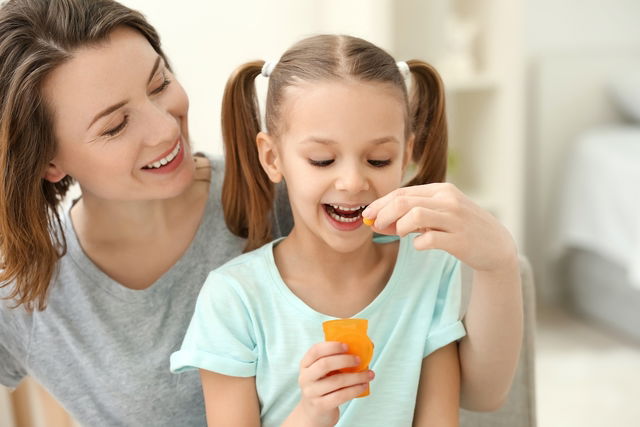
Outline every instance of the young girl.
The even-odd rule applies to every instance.
[[[386,52],[365,41],[348,36],[317,36],[301,41],[284,54],[274,69],[257,61],[240,67],[229,80],[223,104],[223,121],[227,162],[223,197],[228,228],[248,236],[247,249],[257,248],[211,273],[202,290],[181,350],[172,355],[171,366],[174,372],[200,368],[209,425],[371,426],[376,425],[457,425],[460,374],[456,341],[465,334],[459,319],[460,297],[460,266],[455,256],[477,270],[476,280],[518,281],[514,245],[506,231],[449,184],[443,184],[446,166],[446,129],[443,93],[439,77],[431,67],[419,60],[398,66]],[[322,321],[349,317],[367,318],[375,352],[368,371],[328,375],[337,370],[360,364],[340,342],[323,342]],[[261,246],[269,240],[269,210],[273,196],[272,182],[286,182],[295,224],[289,236]],[[266,105],[266,132],[260,132],[254,81],[261,68],[270,79]],[[416,168],[409,185],[428,184],[398,190],[412,160]],[[372,228],[363,225],[363,218],[375,219],[373,230],[401,238],[372,238]],[[409,68],[413,77],[413,91],[409,97],[401,70]],[[369,397],[354,400],[374,378]]]

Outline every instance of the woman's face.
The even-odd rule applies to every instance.
[[[57,143],[56,154],[45,173],[45,179],[55,182],[67,175],[71,176],[79,182],[84,195],[107,200],[146,200],[170,198],[181,194],[193,180],[194,168],[188,137],[188,99],[183,89],[144,36],[129,28],[116,28],[105,42],[77,50],[71,60],[56,68],[44,82],[43,91],[49,109],[53,114],[54,131]]]

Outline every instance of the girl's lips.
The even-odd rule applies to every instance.
[[[334,217],[334,215],[341,217],[341,215],[338,215],[333,206],[328,204],[323,205],[323,210],[327,219],[332,226],[336,229],[340,231],[352,231],[358,229],[362,224],[362,218],[358,210],[353,211],[353,216],[349,217],[351,221],[342,221]]]

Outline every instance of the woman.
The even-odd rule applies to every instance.
[[[247,241],[227,230],[220,205],[222,162],[191,154],[188,133],[188,100],[163,54],[157,33],[140,14],[110,0],[10,0],[0,7],[0,200],[0,251],[3,263],[0,314],[0,383],[14,388],[27,373],[46,387],[84,425],[205,425],[202,393],[197,373],[173,377],[168,368],[169,354],[178,349],[195,305],[196,296],[208,272],[242,251]],[[501,283],[482,284],[474,289],[469,315],[476,314],[468,328],[470,337],[461,342],[463,403],[474,410],[495,408],[508,389],[518,355],[521,314],[519,282],[507,279]],[[74,179],[83,193],[67,213],[56,210]],[[273,219],[272,233],[275,238],[289,230],[290,215],[286,212]],[[491,352],[475,346],[475,335],[484,347],[494,344]],[[498,370],[484,371],[493,364],[501,364]]]

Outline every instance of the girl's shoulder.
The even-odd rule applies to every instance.
[[[209,273],[205,286],[213,287],[224,286],[233,288],[239,292],[252,292],[258,287],[262,287],[273,275],[273,269],[276,268],[273,259],[273,242],[269,242],[261,247],[235,257]]]

